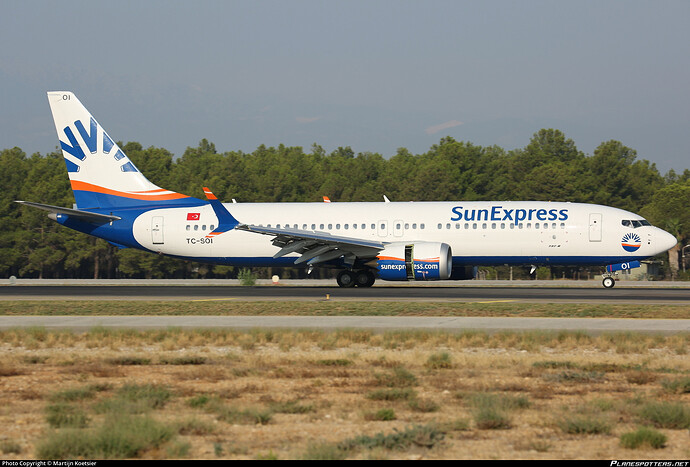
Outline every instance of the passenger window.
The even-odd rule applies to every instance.
[[[505,229],[505,223],[501,223],[501,229]]]
[[[496,223],[492,223],[492,229],[496,229]]]
[[[205,231],[206,229],[206,225],[202,225],[202,230]]]
[[[409,230],[409,225],[407,222],[405,225],[405,230]]]
[[[278,229],[282,228],[280,226],[280,224],[276,224],[276,228]]]
[[[397,224],[396,225],[396,230],[400,230],[402,227],[403,226],[399,223]]]
[[[332,224],[328,224],[328,229],[331,230],[332,230]]]
[[[349,228],[349,224],[345,224],[344,227],[345,230],[348,230]]]
[[[456,229],[460,229],[461,226],[460,223],[456,223],[455,225]]]
[[[552,223],[552,229],[556,229],[557,228],[557,224],[556,223]]]
[[[316,230],[316,226],[315,224],[311,224],[311,230]]]
[[[477,228],[477,224],[475,223],[474,222],[472,228],[476,230]]]
[[[565,227],[565,223],[561,223],[560,225],[561,229],[564,229]]]
[[[376,229],[375,224],[371,224],[371,229],[374,230]]]
[[[535,229],[539,229],[540,227],[540,223],[535,223]]]
[[[366,224],[362,223],[361,225],[361,229],[364,230],[366,229]]]
[[[515,228],[515,224],[511,223],[512,224],[508,224],[510,225],[510,229],[514,229]]]
[[[421,224],[420,225],[420,230],[426,229],[425,228],[425,224],[423,223]]]
[[[353,229],[357,229],[357,224],[353,224]]]
[[[324,230],[324,224],[320,224],[320,230]]]
[[[441,229],[442,228],[442,224],[440,222],[437,226],[438,229]]]
[[[214,225],[210,225],[209,230],[213,231],[214,229]]]
[[[465,229],[469,229],[469,224],[467,223],[465,223],[464,227]]]
[[[412,229],[415,230],[417,229],[417,224],[415,223],[412,224]]]
[[[531,228],[531,223],[527,223],[526,228],[529,229]]]
[[[485,223],[482,224],[482,229],[487,229],[487,224]]]
[[[186,229],[188,232],[191,228],[190,225],[186,225]]]
[[[302,228],[303,230],[307,230],[307,224],[303,224]]]
[[[523,223],[519,223],[518,225],[518,229],[523,229],[523,225],[524,227]]]
[[[195,225],[194,226],[194,230],[197,231],[199,227],[199,225],[197,224]]]

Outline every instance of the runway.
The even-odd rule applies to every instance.
[[[22,327],[41,327],[48,330],[66,329],[78,332],[85,332],[96,327],[137,329],[146,330],[175,328],[184,329],[233,329],[237,330],[266,329],[333,331],[343,329],[368,330],[377,333],[388,331],[441,331],[451,333],[474,331],[482,331],[491,333],[506,331],[581,332],[593,335],[605,333],[627,333],[674,334],[690,332],[690,319],[615,319],[593,318],[497,318],[475,317],[405,317],[341,316],[94,316],[0,316],[0,330]]]
[[[658,305],[690,305],[690,287],[673,288],[657,287],[617,287],[613,289],[605,289],[600,286],[558,287],[533,286],[521,287],[500,285],[495,287],[481,286],[463,286],[459,287],[426,285],[422,287],[379,286],[370,288],[355,288],[347,289],[330,286],[259,286],[251,287],[208,285],[96,285],[26,285],[0,286],[0,300],[173,300],[192,301],[215,300],[310,301],[324,299],[358,301],[434,301],[556,303],[602,303],[615,304],[628,303]]]

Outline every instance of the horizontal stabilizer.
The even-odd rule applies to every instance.
[[[120,220],[121,218],[117,216],[100,214],[91,212],[55,206],[43,204],[24,201],[14,201],[17,203],[50,212],[50,213],[66,215],[73,218],[86,222],[101,224],[107,223],[116,220]]]

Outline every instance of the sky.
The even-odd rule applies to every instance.
[[[558,128],[589,156],[602,141],[617,140],[637,151],[638,157],[655,163],[661,172],[690,168],[690,1],[587,0],[569,1],[545,0],[416,0],[245,0],[47,1],[3,0],[0,15],[0,149],[18,146],[28,153],[53,151],[58,144],[45,92],[71,90],[115,140],[167,148],[177,156],[206,137],[220,151],[252,151],[260,145],[302,146],[307,153],[315,142],[329,152],[341,146],[391,157],[401,146],[418,155],[446,136],[484,146],[498,145],[508,150],[524,147],[540,128]]]

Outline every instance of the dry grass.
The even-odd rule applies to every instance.
[[[110,433],[117,433],[124,450],[107,452],[108,457],[228,459],[384,458],[473,459],[535,459],[688,458],[690,451],[687,442],[688,418],[670,419],[668,414],[689,413],[690,393],[686,390],[690,365],[685,352],[690,336],[613,335],[593,337],[577,333],[505,333],[501,334],[414,332],[375,334],[364,331],[322,332],[238,331],[145,331],[96,329],[86,334],[32,329],[0,332],[0,433],[5,459],[35,458],[40,455],[72,457],[98,452]],[[666,438],[662,449],[632,451],[621,443],[622,436],[650,424]],[[123,422],[137,427],[151,442],[138,445],[113,426],[113,412],[127,415]]]

